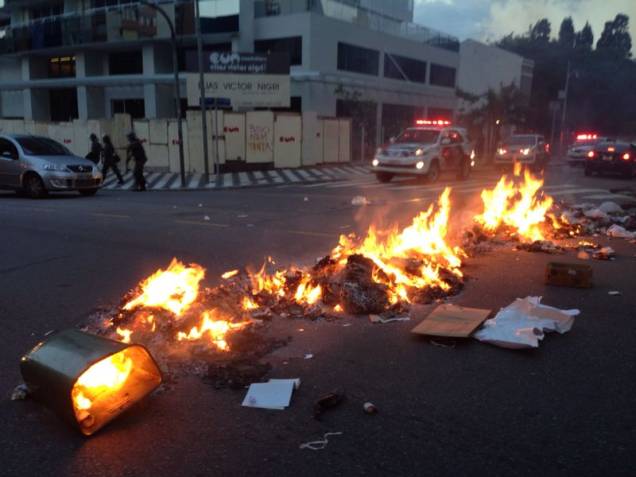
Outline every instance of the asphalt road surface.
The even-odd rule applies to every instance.
[[[293,337],[290,344],[266,359],[274,365],[269,377],[301,378],[302,384],[285,412],[241,408],[244,391],[217,390],[195,377],[182,379],[87,439],[33,401],[10,401],[11,389],[20,382],[19,358],[49,330],[77,326],[97,307],[117,303],[124,293],[173,257],[207,267],[206,284],[215,284],[223,271],[247,264],[259,265],[268,254],[283,264],[309,264],[332,249],[339,234],[365,230],[370,222],[404,222],[431,202],[442,188],[409,181],[379,185],[370,177],[358,174],[343,182],[220,191],[139,193],[107,190],[90,199],[69,194],[36,201],[0,193],[0,315],[2,322],[0,357],[0,474],[5,476],[56,475],[109,476],[313,475],[633,475],[636,464],[636,337],[634,285],[636,247],[620,240],[598,239],[618,250],[616,262],[592,261],[596,287],[586,290],[547,287],[542,283],[546,263],[554,257],[505,249],[469,260],[465,272],[471,277],[464,291],[450,301],[463,305],[499,309],[521,296],[540,295],[546,304],[582,310],[570,334],[548,336],[536,351],[508,351],[471,340],[445,348],[409,333],[415,322],[371,324],[364,317],[343,322],[280,321],[272,325],[276,334]],[[584,178],[581,171],[553,166],[547,174],[547,189],[559,199],[578,201],[629,200],[627,195],[611,190],[636,186],[636,181],[608,178]],[[465,183],[453,183],[453,225],[465,224],[483,186],[495,183],[496,175],[482,172]],[[337,388],[345,389],[347,400],[318,421],[311,418],[314,399]],[[322,451],[300,450],[299,444],[321,438],[324,432],[339,432]],[[353,207],[350,199],[362,194],[374,202],[368,207]],[[371,417],[361,411],[364,401],[372,401],[380,411]],[[608,296],[609,290],[620,290],[621,296]],[[304,353],[314,353],[312,360],[303,360]]]

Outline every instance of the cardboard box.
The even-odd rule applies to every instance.
[[[592,282],[593,272],[591,266],[582,264],[578,264],[558,262],[549,262],[546,268],[545,277],[545,283],[549,285],[582,288],[588,288],[592,287]]]

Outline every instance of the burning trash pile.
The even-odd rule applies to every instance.
[[[464,234],[464,250],[475,252],[487,250],[493,244],[502,244],[510,241],[517,243],[517,249],[534,252],[561,253],[568,249],[584,250],[599,259],[606,259],[614,252],[591,243],[592,247],[585,247],[580,244],[557,243],[566,239],[603,234],[611,237],[636,238],[636,209],[629,213],[613,202],[606,202],[597,208],[592,204],[584,204],[571,206],[556,203],[554,199],[543,191],[543,179],[536,177],[528,170],[524,170],[517,164],[512,178],[503,175],[494,188],[483,190],[481,194],[482,211],[474,217],[474,226]]]
[[[407,227],[382,230],[372,226],[365,236],[343,235],[334,249],[312,267],[279,269],[270,257],[258,271],[232,270],[223,274],[221,285],[211,288],[201,287],[206,271],[198,264],[185,265],[174,258],[166,270],[161,269],[143,281],[124,300],[117,311],[100,319],[97,331],[124,343],[134,342],[146,345],[159,358],[175,358],[199,350],[207,352],[231,352],[233,339],[272,317],[336,318],[343,315],[380,314],[385,317],[406,313],[411,303],[429,303],[435,299],[457,294],[463,285],[462,258],[466,255],[460,248],[449,245],[447,238],[450,209],[450,189],[446,188],[436,203],[415,217]]]

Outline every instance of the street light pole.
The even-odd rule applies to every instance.
[[[205,182],[208,183],[210,178],[209,163],[208,141],[207,128],[207,107],[206,103],[205,90],[203,66],[203,52],[200,19],[200,11],[199,0],[193,0],[195,8],[195,29],[197,40],[197,50],[199,77],[200,99],[200,107],[202,118],[203,153],[204,155],[204,170]]]
[[[184,160],[183,139],[183,132],[181,106],[180,87],[178,55],[178,47],[175,29],[173,23],[163,8],[154,3],[151,3],[145,0],[140,0],[139,3],[153,9],[161,15],[169,26],[171,36],[174,77],[174,94],[175,108],[177,116],[178,136],[179,158],[180,167],[181,185],[184,189],[186,187],[185,164]]]
[[[567,66],[566,79],[564,91],[563,105],[561,121],[560,149],[560,154],[563,155],[564,146],[566,138],[565,137],[565,127],[567,115],[567,108],[569,88],[570,79],[571,71],[571,64],[568,60]]]

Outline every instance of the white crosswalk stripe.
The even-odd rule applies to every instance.
[[[443,191],[445,184],[419,184],[411,178],[397,178],[388,184],[378,182],[367,166],[358,164],[340,164],[324,166],[314,166],[296,169],[277,169],[265,171],[226,173],[216,176],[212,176],[209,183],[203,183],[201,174],[188,174],[186,188],[191,189],[223,190],[228,188],[269,186],[284,189],[304,188],[314,190],[319,193],[331,190],[349,189],[371,194],[385,190],[398,193],[402,191],[414,193],[419,197],[427,197],[437,195]],[[556,199],[568,199],[598,201],[610,200],[621,201],[636,201],[632,196],[613,192],[603,189],[566,183],[567,184],[544,185],[543,190]],[[161,172],[150,172],[146,174],[147,187],[152,190],[178,190],[182,189],[179,173]],[[466,194],[477,193],[485,188],[492,188],[496,183],[496,177],[491,178],[472,178],[464,182],[453,181],[448,184],[455,194]],[[102,188],[108,190],[131,190],[134,185],[134,175],[130,172],[124,175],[125,183],[120,186],[115,176],[110,174]]]

